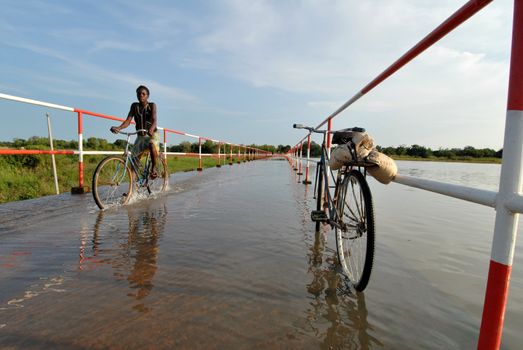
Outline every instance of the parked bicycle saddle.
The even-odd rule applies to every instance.
[[[333,132],[332,143],[335,144],[345,144],[352,140],[354,136],[361,136],[362,133],[365,133],[365,129],[360,127],[352,127],[354,128],[349,128],[343,129],[336,131]]]

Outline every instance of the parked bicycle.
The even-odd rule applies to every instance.
[[[159,154],[156,167],[157,177],[153,178],[150,176],[152,171],[152,163],[149,151],[145,151],[140,157],[133,154],[133,145],[129,142],[131,137],[141,132],[146,132],[146,130],[138,130],[135,132],[118,132],[127,136],[125,150],[123,156],[109,156],[103,159],[98,165],[94,173],[92,183],[92,191],[94,199],[99,208],[102,209],[117,205],[124,205],[129,201],[134,192],[147,195],[157,194],[165,190],[168,184],[169,175],[166,160],[162,153]]]
[[[356,134],[364,132],[364,128],[351,128],[333,132],[333,144],[346,144],[351,154],[350,159],[338,170],[336,176],[329,166],[329,156],[326,146],[327,131],[305,126],[298,124],[294,124],[293,128],[306,129],[310,132],[323,134],[323,140],[320,160],[317,165],[314,194],[317,202],[316,210],[311,212],[311,218],[316,224],[316,228],[318,232],[321,223],[330,225],[335,231],[335,238],[339,263],[344,274],[357,291],[363,291],[368,284],[373,266],[375,243],[374,213],[371,192],[366,179],[366,167],[375,164],[367,163],[365,159],[358,159],[356,148],[353,138]]]

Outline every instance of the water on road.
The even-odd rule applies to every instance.
[[[458,349],[475,347],[480,323],[495,213],[492,209],[395,184],[385,185],[369,180],[375,203],[377,234],[375,265],[369,286],[364,293],[356,293],[345,285],[337,270],[334,234],[326,226],[316,233],[308,215],[315,204],[312,198],[313,186],[305,186],[285,160],[252,162],[172,176],[168,194],[152,200],[141,200],[123,207],[100,212],[90,195],[72,196],[68,194],[0,205],[0,348],[38,349],[49,348],[87,349],[123,348],[280,349]],[[399,162],[400,173],[496,190],[500,166],[492,165]],[[516,350],[523,341],[523,270],[520,263],[523,252],[518,242],[512,276],[502,347]]]

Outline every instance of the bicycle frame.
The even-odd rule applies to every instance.
[[[133,156],[133,147],[130,142],[131,136],[136,135],[140,132],[146,132],[144,129],[129,133],[125,132],[118,132],[127,136],[125,150],[123,155],[125,158],[125,170],[128,164],[134,172],[136,176],[135,182],[137,182],[141,187],[147,184],[149,176],[150,161],[150,156],[149,151],[144,151],[147,153],[144,167],[142,168],[142,164],[139,156]],[[126,171],[124,170],[124,176]]]
[[[327,209],[328,219],[327,223],[333,228],[335,227],[344,231],[348,230],[344,221],[338,210],[337,204],[339,193],[339,189],[343,175],[357,167],[359,171],[366,177],[366,171],[361,171],[361,167],[356,160],[339,168],[336,177],[330,169],[329,162],[330,158],[326,148],[326,144],[327,130],[315,130],[311,128],[310,132],[323,133],[322,152],[316,171],[314,193],[316,197],[317,191],[317,187],[319,180],[319,169],[322,168],[323,178],[323,182],[320,196],[324,197],[322,208],[323,210]],[[352,159],[357,159],[356,150],[352,141],[349,144],[349,149],[351,153]],[[330,190],[333,186],[330,183],[329,178],[331,178],[334,183],[334,192],[332,195]]]
[[[327,132],[323,130],[324,138],[322,145],[322,153],[320,159],[319,166],[317,166],[316,171],[315,188],[314,193],[317,194],[317,187],[319,180],[319,176],[323,176],[323,182],[320,196],[323,197],[323,201],[322,207],[323,210],[327,209],[328,217],[328,222],[333,229],[335,226],[341,229],[342,227],[341,222],[341,218],[337,210],[336,205],[338,194],[338,184],[344,171],[339,170],[335,179],[334,175],[328,165],[330,159],[325,146],[326,142]],[[332,196],[330,189],[331,187],[329,177],[331,177],[335,184],[334,194]],[[320,167],[322,170],[322,174],[319,173]]]

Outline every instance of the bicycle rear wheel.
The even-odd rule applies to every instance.
[[[335,231],[336,235],[336,242],[339,262],[344,273],[357,291],[363,291],[366,287],[369,281],[373,265],[375,244],[375,237],[374,214],[371,193],[369,187],[365,178],[361,172],[356,170],[351,170],[344,177],[340,186],[337,204],[337,212],[342,223],[342,228],[336,227]]]
[[[126,160],[122,157],[114,156],[109,156],[102,160],[98,165],[94,173],[92,182],[93,196],[96,203],[101,210],[116,205],[122,205],[127,203],[131,196],[133,188],[133,176],[129,167],[125,165]]]
[[[157,194],[164,191],[167,187],[169,178],[168,169],[167,165],[166,160],[163,156],[159,154],[156,167],[157,174],[158,176],[154,179],[148,179],[148,187],[149,194]]]

